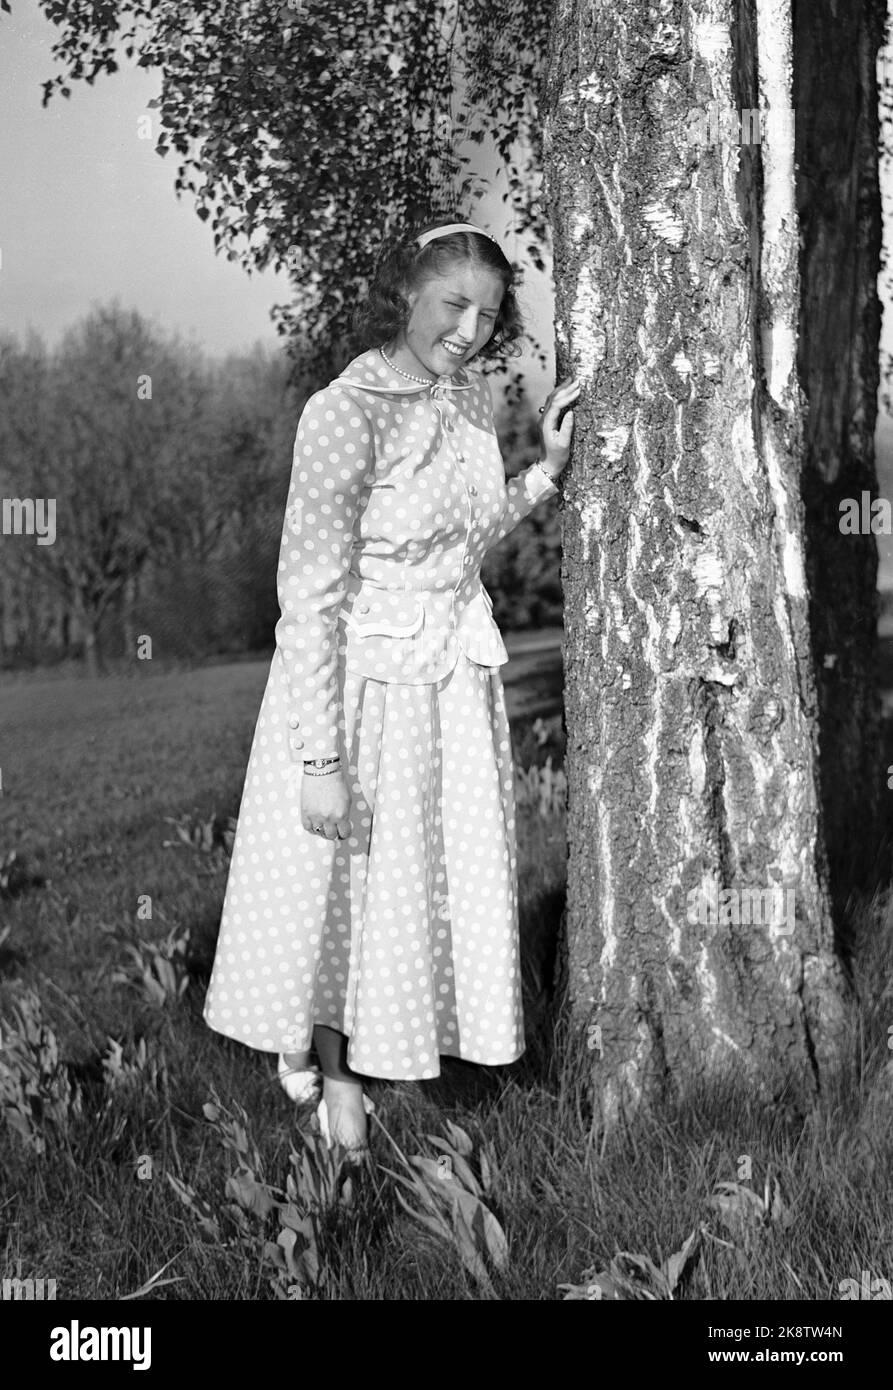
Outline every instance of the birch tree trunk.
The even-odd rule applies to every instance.
[[[681,10],[668,3],[557,0],[544,96],[544,163],[554,246],[559,377],[576,372],[584,381],[563,505],[569,870],[565,949],[569,1003],[593,1053],[594,1093],[608,1124],[646,1099],[731,1071],[744,1071],[765,1095],[807,1105],[838,1056],[847,1017],[848,987],[835,949],[819,791],[816,688],[811,647],[801,494],[804,402],[795,370],[799,298],[789,0],[698,0]]]

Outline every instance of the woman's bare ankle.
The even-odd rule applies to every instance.
[[[359,1076],[347,1077],[333,1077],[323,1074],[324,1091],[334,1099],[350,1099],[362,1096],[362,1080]]]
[[[310,1050],[305,1052],[300,1052],[286,1053],[282,1054],[286,1065],[293,1071],[300,1071],[307,1070],[312,1066]]]

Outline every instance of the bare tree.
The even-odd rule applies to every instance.
[[[137,314],[113,306],[99,309],[66,336],[55,355],[50,381],[51,391],[40,412],[41,428],[51,432],[52,446],[34,466],[32,485],[38,495],[55,498],[57,535],[53,544],[34,551],[28,562],[42,583],[66,595],[83,637],[88,673],[95,674],[103,667],[99,639],[101,620],[113,603],[135,596],[138,579],[151,556],[165,553],[176,520],[192,503],[191,487],[195,472],[206,453],[200,427],[204,399],[202,365],[178,345],[161,340]],[[130,613],[124,612],[125,630],[133,631]]]

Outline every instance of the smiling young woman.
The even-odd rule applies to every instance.
[[[514,270],[493,237],[470,224],[445,219],[428,225],[423,232],[399,239],[382,252],[365,304],[360,305],[353,319],[360,338],[372,346],[382,346],[398,368],[427,380],[451,374],[473,358],[479,361],[519,355],[524,324],[514,289]]]
[[[483,556],[556,487],[569,455],[577,381],[562,382],[548,398],[541,425],[543,458],[507,482],[496,437],[489,386],[473,361],[515,353],[522,328],[510,264],[493,238],[471,224],[440,221],[401,237],[382,256],[355,325],[368,346],[305,405],[298,425],[279,564],[276,648],[251,749],[205,1012],[209,1026],[252,1047],[279,1053],[279,1078],[294,1101],[316,1098],[319,1075],[310,1058],[314,1046],[322,1069],[321,1129],[329,1141],[363,1155],[370,1102],[362,1077],[421,1080],[438,1076],[443,1055],[490,1065],[510,1064],[523,1052],[512,746],[499,667],[508,657],[479,576]]]

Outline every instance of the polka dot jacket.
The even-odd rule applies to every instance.
[[[535,463],[507,482],[496,435],[489,386],[479,371],[466,369],[427,385],[413,383],[389,368],[377,348],[357,356],[329,385],[309,397],[298,424],[278,567],[279,621],[276,626],[276,656],[283,664],[289,695],[287,716],[293,762],[332,756],[339,751],[338,647],[342,648],[346,669],[381,681],[420,685],[438,680],[454,668],[460,648],[474,663],[496,668],[508,658],[479,574],[485,552],[509,533],[540,500],[557,492],[557,486]]]

